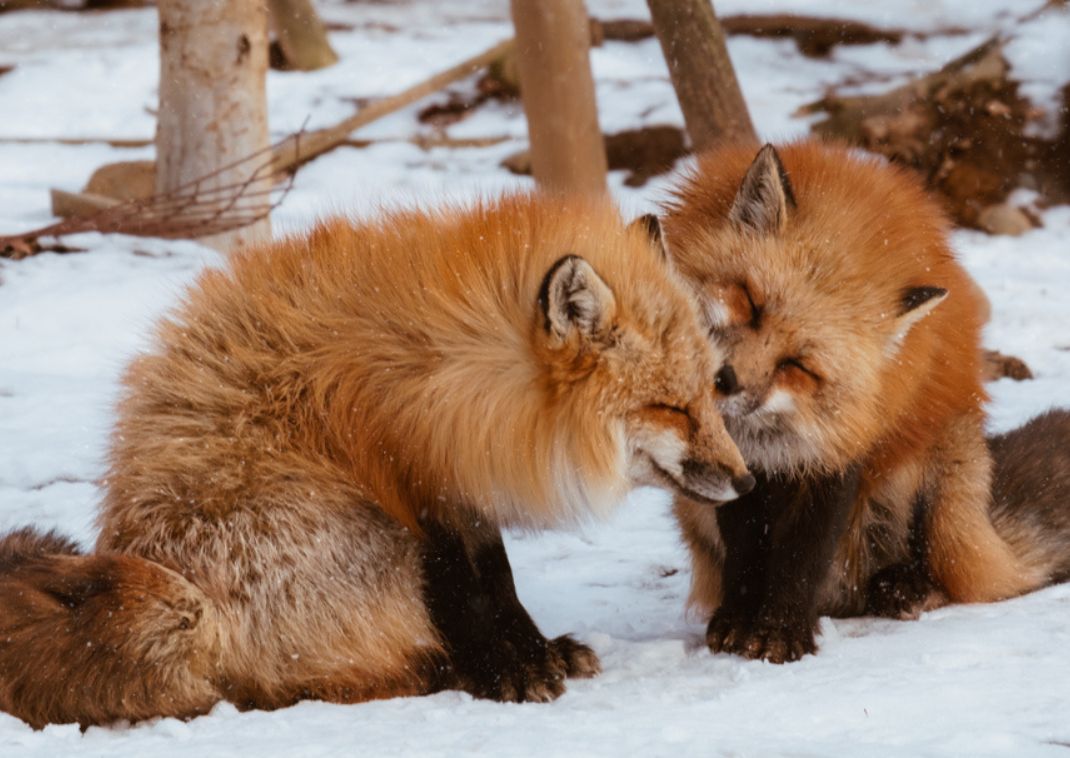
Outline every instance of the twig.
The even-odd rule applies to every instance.
[[[434,75],[423,81],[395,95],[371,103],[352,116],[333,126],[305,133],[302,137],[299,148],[287,139],[280,141],[274,149],[273,173],[281,173],[290,170],[336,147],[345,141],[349,134],[361,127],[411,104],[483,68],[501,58],[512,50],[515,41],[511,39],[499,43],[483,52]]]
[[[273,167],[277,152],[284,143],[299,152],[302,145],[300,132],[268,148],[223,166],[207,175],[183,184],[171,192],[142,199],[115,203],[90,215],[68,218],[56,223],[17,235],[0,237],[0,257],[25,257],[36,239],[92,231],[169,238],[197,238],[232,230],[257,222],[279,205],[292,188],[294,173],[288,173],[288,179],[275,200],[271,200],[272,190],[256,188],[264,185],[266,180],[276,178],[277,173]],[[242,181],[204,188],[204,184],[224,173],[245,166],[252,166],[251,173]],[[263,200],[256,205],[238,207],[239,200]]]

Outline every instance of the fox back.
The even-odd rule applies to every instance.
[[[376,223],[324,222],[309,235],[239,254],[228,269],[206,272],[179,311],[158,329],[158,350],[132,366],[114,440],[103,525],[107,536],[137,528],[141,509],[196,500],[201,510],[222,514],[247,500],[250,483],[286,476],[288,466],[323,468],[325,478],[352,482],[362,496],[409,526],[450,502],[481,508],[499,522],[536,526],[603,514],[627,490],[641,440],[676,422],[648,409],[690,407],[702,417],[703,436],[693,441],[721,481],[747,473],[716,412],[706,378],[719,360],[704,338],[694,306],[675,283],[645,229],[624,226],[608,205],[517,196],[465,210],[395,213]]]

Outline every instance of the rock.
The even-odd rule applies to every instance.
[[[105,165],[96,170],[89,179],[84,192],[124,201],[150,198],[155,192],[155,161],[125,161]]]
[[[993,381],[1003,378],[1009,378],[1015,381],[1031,380],[1035,376],[1024,361],[1017,357],[1006,355],[994,350],[983,350],[983,377],[985,381]]]
[[[1021,209],[1007,203],[1002,203],[983,207],[978,216],[978,223],[979,227],[990,234],[1016,236],[1020,235],[1032,229],[1034,225],[1029,216]]]

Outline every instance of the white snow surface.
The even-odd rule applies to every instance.
[[[1003,52],[1010,65],[1012,78],[1021,82],[1020,93],[1043,111],[1043,118],[1029,125],[1036,134],[1050,139],[1056,135],[1061,120],[1067,117],[1061,110],[1064,104],[1062,91],[1070,79],[1070,6],[1064,5],[1049,9],[1035,17],[1015,26]]]
[[[189,723],[168,719],[82,731],[70,725],[37,730],[0,713],[0,756],[284,756],[383,755],[920,756],[1063,756],[1070,745],[1070,584],[1004,603],[943,608],[911,623],[871,619],[823,620],[819,654],[782,667],[708,652],[703,643],[704,622],[685,613],[689,566],[663,492],[635,492],[611,521],[576,533],[512,534],[507,539],[521,598],[546,634],[573,632],[596,648],[606,669],[597,679],[571,682],[567,694],[552,704],[498,705],[456,692],[348,706],[309,701],[280,711],[240,713],[228,703]],[[68,240],[87,252],[0,262],[0,531],[28,523],[61,530],[89,546],[118,378],[127,359],[145,344],[152,321],[175,303],[197,272],[220,258],[197,244],[91,234]],[[0,14],[0,62],[18,66],[0,79],[0,235],[48,223],[48,186],[79,189],[93,168],[110,161],[149,157],[152,149],[12,143],[11,137],[151,137],[157,67],[153,10],[88,14],[32,12]],[[838,48],[828,61],[802,57],[792,42],[733,37],[729,46],[755,121],[764,137],[780,139],[806,134],[808,123],[790,116],[799,105],[848,80],[887,83],[939,65],[1029,10],[1037,3],[940,0],[849,3],[830,0],[719,0],[718,12],[796,12],[854,18],[936,34],[889,45]],[[353,112],[353,99],[388,95],[509,35],[507,6],[492,0],[324,3],[324,17],[353,26],[331,35],[343,61],[325,72],[270,74],[271,124],[274,134],[327,124]],[[453,136],[507,136],[507,142],[484,149],[422,150],[404,140],[429,131],[414,118],[426,101],[371,126],[356,136],[394,140],[330,153],[304,168],[274,219],[277,231],[299,229],[327,213],[373,214],[383,207],[470,198],[530,184],[497,168],[498,160],[526,143],[520,107],[490,104],[447,130]],[[1070,371],[1070,207],[1045,211],[1043,228],[1014,239],[958,231],[953,243],[993,301],[987,344],[1023,357],[1038,375],[1034,382],[992,384],[991,428],[1003,431],[1064,400]],[[602,123],[608,131],[656,123],[683,123],[656,41],[608,44],[592,53]],[[618,172],[610,182],[627,214],[655,208],[670,180],[663,177],[638,190],[624,188]],[[598,0],[589,9],[600,17],[647,16],[643,0]],[[1039,62],[1067,53],[1038,31],[1024,52]],[[471,93],[472,79],[452,89]]]

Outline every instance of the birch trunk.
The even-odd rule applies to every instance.
[[[538,186],[549,191],[572,193],[605,193],[607,162],[597,115],[594,84],[589,61],[589,24],[582,0],[511,0],[512,15],[516,31],[517,61],[522,98],[528,125],[533,173]]]
[[[267,67],[267,7],[259,0],[159,0],[161,66],[160,70],[159,111],[156,138],[157,156],[156,193],[165,194],[269,147],[265,82]],[[270,220],[266,217],[244,228],[206,237],[202,241],[224,251],[271,237]],[[198,188],[202,193],[219,187],[239,185],[248,179],[257,165],[253,160],[209,178]],[[248,188],[259,196],[240,198],[233,210],[251,215],[267,210],[270,181],[266,179]],[[220,206],[233,202],[233,196],[219,199]]]

